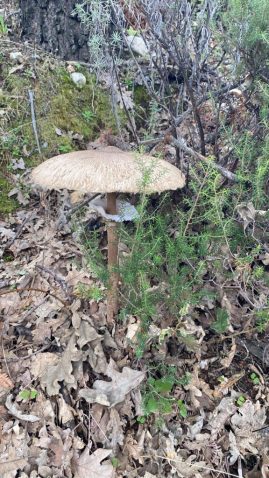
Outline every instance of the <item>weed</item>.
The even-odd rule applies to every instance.
[[[240,395],[236,400],[236,405],[239,407],[243,406],[246,401],[246,398],[242,395]]]
[[[143,405],[144,415],[137,418],[140,423],[142,423],[151,415],[155,415],[157,417],[161,415],[171,413],[173,408],[177,406],[180,416],[184,419],[187,415],[187,408],[185,402],[182,400],[177,400],[173,395],[173,390],[174,386],[187,385],[190,379],[190,374],[179,378],[176,375],[177,369],[174,367],[160,366],[155,371],[156,374],[162,374],[161,378],[156,378],[152,376],[149,377],[142,392],[143,398]]]
[[[119,459],[115,457],[112,457],[111,459],[111,463],[113,467],[114,468],[115,468],[119,467],[120,463]]]
[[[265,307],[264,309],[257,311],[255,315],[257,320],[256,323],[256,327],[258,332],[262,333],[266,330],[269,325],[269,314],[268,307]]]
[[[67,144],[65,145],[60,145],[58,148],[59,152],[63,154],[64,153],[68,153],[72,151],[73,151],[73,149],[71,145]]]
[[[99,301],[103,299],[104,297],[103,291],[98,287],[93,285],[94,286],[86,286],[85,284],[79,283],[76,287],[75,291],[78,296],[84,299],[90,300],[92,299],[98,302]]]
[[[84,110],[82,113],[83,118],[88,122],[91,122],[96,115],[95,114],[92,110]]]
[[[25,389],[19,392],[19,398],[25,401],[28,401],[33,400],[37,397],[38,393],[37,390],[33,389]]]
[[[257,377],[256,373],[252,372],[254,373],[251,373],[250,378],[253,384],[254,385],[258,385],[260,384],[260,380],[258,376]]]
[[[8,32],[8,28],[5,22],[5,20],[3,16],[4,15],[0,15],[0,36],[5,36]]]
[[[177,403],[179,411],[179,415],[180,414],[182,418],[186,418],[188,413],[187,410],[187,408],[184,401],[182,400],[178,400]]]
[[[216,320],[212,323],[211,327],[215,332],[219,334],[223,333],[227,330],[229,323],[229,316],[227,311],[223,309],[219,308],[217,309],[216,310]]]

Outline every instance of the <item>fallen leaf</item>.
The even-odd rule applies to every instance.
[[[13,387],[13,383],[7,374],[5,373],[0,372],[0,390],[3,389],[9,389]]]
[[[136,460],[141,464],[145,463],[144,462],[144,458],[141,456],[144,448],[145,431],[144,431],[141,436],[142,440],[141,438],[138,443],[129,432],[125,440],[124,448],[124,452],[128,451],[127,452],[130,458],[134,458]]]
[[[123,368],[122,372],[117,371],[115,362],[111,358],[105,374],[113,380],[109,382],[102,380],[98,380],[94,382],[93,387],[96,390],[106,395],[111,407],[115,405],[122,402],[127,394],[136,387],[144,380],[145,374],[144,372],[133,370],[127,366]]]
[[[80,360],[82,356],[82,352],[76,348],[76,341],[75,334],[73,334],[70,339],[66,348],[62,356],[58,358],[58,362],[54,365],[49,366],[44,372],[42,377],[40,378],[40,382],[43,388],[45,388],[47,392],[50,396],[59,394],[60,386],[59,382],[63,381],[68,387],[77,385],[73,373],[73,363],[71,362],[76,362]]]
[[[79,396],[80,398],[84,398],[89,404],[98,403],[105,406],[110,406],[110,402],[108,401],[107,396],[105,393],[98,392],[97,390],[87,389],[80,389],[79,392]]]
[[[11,229],[0,226],[0,234],[2,237],[2,239],[6,241],[7,240],[13,239],[15,237],[16,233]]]
[[[231,388],[245,375],[245,371],[243,371],[239,373],[234,375],[228,379],[222,382],[214,389],[213,394],[214,398],[218,398],[227,393],[227,391]]]
[[[27,464],[27,460],[23,458],[17,458],[19,459],[9,460],[11,461],[0,462],[0,476],[4,478],[6,475],[8,473],[13,471],[16,472],[19,470],[23,469]],[[17,474],[17,473],[13,475],[11,476],[16,476]]]
[[[244,202],[237,205],[236,209],[238,213],[242,219],[244,224],[244,229],[245,231],[248,226],[248,225],[254,223],[257,215],[263,216],[265,215],[267,211],[263,210],[256,210],[254,207],[252,202]]]
[[[15,73],[19,71],[22,71],[25,67],[25,65],[23,64],[19,64],[21,65],[15,66],[9,70],[8,75],[10,75]]]
[[[74,419],[74,411],[71,406],[67,404],[62,396],[61,395],[58,399],[58,404],[59,410],[58,415],[60,423],[61,423],[64,425],[70,421]]]
[[[6,407],[9,411],[9,413],[20,420],[26,421],[27,422],[31,422],[33,423],[40,420],[40,418],[34,415],[27,414],[23,414],[21,411],[16,408],[16,406],[15,402],[12,402],[12,395],[8,395],[8,396],[5,403]]]
[[[223,358],[220,362],[224,369],[225,368],[229,368],[234,358],[236,352],[237,346],[234,339],[232,339],[232,345],[227,357]]]
[[[239,396],[233,393],[228,397],[224,397],[214,410],[209,418],[208,423],[208,427],[211,431],[212,439],[215,439],[218,435],[223,429],[225,425],[233,414],[237,411],[237,407],[235,403],[236,397]]]
[[[102,465],[101,462],[111,454],[112,450],[108,450],[99,448],[94,453],[90,454],[87,447],[81,454],[77,463],[77,469],[74,478],[114,478],[114,470],[112,464],[108,463]]]

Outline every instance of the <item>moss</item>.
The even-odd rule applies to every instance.
[[[16,200],[7,196],[10,191],[10,185],[8,181],[0,174],[0,192],[1,190],[0,199],[0,217],[2,213],[4,215],[13,212],[18,206],[18,204]]]
[[[136,116],[135,114],[136,124],[138,129],[141,127],[145,127],[147,121],[150,115],[150,104],[151,98],[148,93],[145,87],[138,85],[140,86],[135,86],[134,91],[134,98],[135,110]]]
[[[109,95],[97,86],[94,77],[81,68],[80,70],[86,77],[88,83],[80,90],[71,80],[69,74],[61,64],[48,58],[43,62],[38,62],[34,67],[26,62],[25,68],[10,74],[10,70],[14,65],[9,64],[9,56],[4,54],[5,62],[0,74],[3,86],[0,92],[0,109],[4,111],[3,126],[0,131],[0,154],[2,158],[0,165],[0,170],[4,175],[12,158],[23,156],[26,165],[31,166],[35,165],[45,158],[57,154],[85,148],[88,141],[94,140],[102,130],[107,129],[116,130],[115,121],[112,111]],[[34,92],[36,117],[40,144],[42,148],[42,159],[39,156],[33,130],[28,93],[30,89]],[[8,181],[3,179],[5,185],[1,187],[2,199],[0,205],[0,212],[9,212],[16,207],[16,202],[6,196],[13,185],[8,186]]]

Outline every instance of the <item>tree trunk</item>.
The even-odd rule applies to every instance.
[[[19,0],[19,5],[21,9],[21,24],[22,38],[29,40],[38,47],[52,53],[60,58],[68,60],[89,61],[88,43],[88,35],[83,29],[83,27],[77,17],[71,16],[76,4],[82,2],[82,0]]]

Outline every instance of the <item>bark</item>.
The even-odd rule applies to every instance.
[[[88,34],[84,31],[83,27],[77,17],[73,17],[71,14],[76,4],[83,0],[19,0],[19,5],[21,9],[21,23],[22,39],[29,40],[38,47],[52,53],[60,58],[68,60],[76,60],[86,62],[89,60],[89,55],[87,43],[88,39]]]

